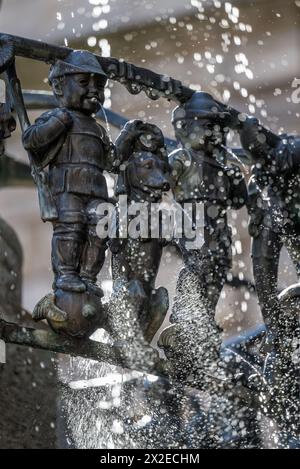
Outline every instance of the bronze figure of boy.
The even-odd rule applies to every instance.
[[[181,204],[187,203],[200,202],[204,204],[204,243],[202,247],[193,252],[185,250],[185,242],[181,243],[186,264],[191,264],[199,273],[209,308],[214,312],[231,263],[231,231],[227,221],[227,212],[230,208],[239,209],[246,203],[247,195],[247,189],[243,175],[238,166],[234,165],[228,166],[226,162],[227,157],[226,142],[231,117],[226,107],[222,104],[215,101],[212,96],[204,92],[195,92],[191,99],[185,104],[175,109],[173,115],[173,123],[176,137],[182,147],[171,154],[169,158],[174,184],[174,194],[177,202]]]
[[[105,241],[96,236],[96,227],[98,220],[96,210],[98,205],[108,199],[107,186],[103,171],[112,169],[114,165],[114,149],[104,128],[97,123],[93,116],[104,102],[104,89],[108,79],[94,55],[86,51],[74,51],[63,61],[58,60],[50,70],[49,80],[59,104],[58,108],[44,114],[24,133],[23,140],[25,148],[33,154],[37,163],[44,168],[49,165],[49,185],[57,206],[58,218],[53,224],[52,263],[55,276],[55,288],[66,291],[83,292],[87,289],[91,289],[101,295],[101,290],[96,287],[96,278],[103,264],[105,255]]]
[[[115,145],[111,142],[105,129],[97,123],[93,116],[104,103],[104,89],[107,81],[107,77],[95,56],[87,51],[74,51],[63,61],[58,59],[50,70],[49,80],[60,106],[44,114],[24,132],[23,138],[24,146],[31,154],[38,167],[42,169],[49,167],[48,175],[48,184],[57,209],[57,219],[53,221],[52,262],[55,279],[53,287],[55,294],[55,305],[49,295],[42,300],[35,309],[34,316],[37,320],[47,318],[52,326],[50,314],[55,316],[55,329],[81,338],[96,329],[96,325],[92,327],[86,320],[96,316],[101,309],[102,289],[96,285],[97,276],[103,266],[107,240],[99,238],[96,233],[96,227],[101,216],[97,215],[97,207],[103,202],[108,202],[108,190],[104,170],[117,172],[121,162],[116,155],[122,155],[134,133],[134,128],[123,130]]]

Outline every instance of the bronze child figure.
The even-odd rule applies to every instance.
[[[195,239],[200,231],[198,242],[188,245],[192,233],[186,233],[186,226],[183,226],[183,237],[177,241],[183,255],[184,265],[179,274],[176,287],[176,293],[170,318],[171,326],[163,331],[159,340],[159,345],[164,351],[167,357],[175,364],[174,371],[179,370],[180,378],[200,374],[203,381],[202,367],[206,373],[220,375],[221,371],[217,368],[221,343],[220,332],[215,320],[215,310],[231,264],[231,230],[228,224],[227,213],[229,209],[238,209],[244,206],[247,200],[247,187],[242,173],[238,166],[227,164],[228,151],[226,146],[231,116],[226,106],[215,101],[212,96],[204,92],[195,92],[190,100],[173,111],[173,123],[176,137],[181,147],[169,155],[169,163],[172,169],[173,191],[177,203],[181,205],[183,211],[187,212],[188,204],[193,207],[193,212],[188,214],[195,228]]]
[[[105,259],[106,241],[97,237],[96,228],[99,218],[97,211],[98,205],[108,200],[108,192],[106,180],[103,174],[104,170],[112,171],[119,163],[116,156],[115,146],[111,143],[106,131],[102,126],[98,124],[93,116],[104,103],[104,89],[108,78],[96,58],[89,51],[74,51],[63,61],[59,60],[51,67],[49,79],[60,107],[43,114],[35,123],[26,130],[23,136],[24,148],[30,151],[39,167],[44,168],[49,167],[48,177],[50,190],[54,198],[58,216],[53,222],[52,263],[55,278],[53,287],[57,306],[64,310],[82,307],[88,298],[84,295],[101,298],[103,292],[96,284],[97,276],[103,265]],[[81,327],[77,325],[75,318],[73,335],[81,334]]]
[[[215,101],[207,92],[195,92],[191,99],[185,104],[175,109],[173,115],[173,123],[176,137],[181,145],[180,149],[174,151],[169,157],[169,162],[172,169],[172,176],[174,183],[174,193],[176,201],[183,206],[186,203],[202,203],[204,211],[203,232],[204,243],[200,249],[187,251],[185,238],[180,243],[186,265],[191,265],[198,271],[206,300],[208,308],[214,312],[228,272],[231,266],[231,231],[227,221],[227,213],[229,209],[239,209],[246,203],[247,195],[247,189],[242,172],[237,165],[227,165],[227,156],[226,143],[230,120],[230,114],[224,105]]]

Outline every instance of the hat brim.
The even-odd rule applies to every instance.
[[[78,73],[93,74],[101,76],[106,79],[108,78],[106,74],[102,71],[99,69],[95,67],[80,67],[72,65],[69,71],[65,72],[65,74],[74,74]]]
[[[50,72],[49,79],[50,81],[55,78],[58,78],[65,75],[70,75],[82,73],[85,74],[94,74],[102,77],[106,79],[108,79],[107,75],[105,73],[100,67],[100,65],[99,64],[99,68],[95,66],[78,66],[62,61],[57,61],[56,66],[55,72],[53,73]]]

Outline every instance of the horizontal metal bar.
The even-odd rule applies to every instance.
[[[133,65],[113,57],[104,57],[94,54],[94,55],[109,78],[119,82],[126,86],[128,91],[132,94],[137,94],[142,91],[145,91],[150,99],[155,99],[163,97],[169,100],[173,100],[178,103],[184,102],[189,99],[195,91],[185,86],[180,81],[169,78],[166,81],[164,75],[160,75],[150,70]],[[53,64],[57,60],[63,60],[74,50],[64,46],[58,46],[47,43],[4,33],[0,33],[0,40],[5,44],[8,40],[13,46],[13,51],[14,55]],[[133,83],[139,85],[137,90],[131,86]],[[171,84],[171,89],[168,88]]]
[[[90,339],[81,340],[59,335],[49,330],[34,329],[29,327],[25,327],[0,320],[0,339],[4,342],[67,355],[75,357],[79,357],[105,363],[154,376],[166,381],[170,381],[174,385],[178,384],[181,386],[187,386],[174,375],[174,370],[171,363],[166,360],[160,359],[156,351],[150,347],[140,346],[134,349],[125,344],[118,344],[113,346],[94,341]],[[222,394],[228,390],[248,405],[252,405],[260,407],[259,396],[259,392],[245,388],[242,384],[235,383],[233,387],[231,380],[224,380],[215,376],[207,375],[203,369],[203,384],[199,380],[195,389],[207,391],[207,379],[215,382],[216,386],[215,392]],[[249,364],[252,374],[255,373],[255,368]],[[246,366],[247,361],[242,357],[240,357]],[[189,384],[189,387],[195,387],[195,384]],[[260,372],[256,370],[259,379]],[[268,395],[268,389],[264,390]],[[263,411],[268,413],[268,409]]]
[[[4,342],[18,345],[31,347],[35,349],[46,350],[52,352],[65,354],[76,357],[80,357],[106,363],[124,368],[132,369],[136,371],[146,372],[152,374],[167,378],[167,374],[163,370],[167,369],[163,360],[158,358],[153,362],[156,353],[152,348],[150,354],[148,348],[143,355],[141,347],[141,355],[139,358],[135,350],[134,361],[130,353],[130,348],[122,344],[113,346],[94,341],[90,339],[82,340],[59,335],[49,330],[34,329],[2,321],[0,323],[0,337]],[[149,362],[146,358],[150,357]]]
[[[41,41],[30,39],[8,34],[4,33],[0,33],[0,39],[4,38],[9,40],[13,42],[14,46],[14,53],[18,56],[46,62],[51,63],[58,59],[63,59],[67,57],[73,50],[67,47],[52,45]]]

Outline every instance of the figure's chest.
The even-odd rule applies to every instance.
[[[188,186],[192,193],[192,198],[202,197],[205,199],[212,199],[221,201],[226,199],[228,197],[228,193],[230,189],[230,182],[222,167],[208,164],[207,162],[198,162],[192,161],[191,163],[182,176],[182,181],[184,186]]]
[[[76,162],[77,160],[81,162],[89,162],[93,164],[96,161],[100,162],[105,155],[104,143],[105,131],[96,122],[93,118],[83,117],[85,118],[74,118],[73,125],[68,134],[66,143],[68,156],[69,161]]]
[[[92,134],[77,134],[71,133],[68,137],[68,149],[70,154],[74,156],[77,155],[83,158],[83,159],[88,158],[93,158],[97,156],[103,155],[103,141],[98,137]]]

